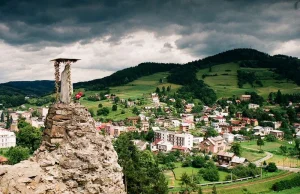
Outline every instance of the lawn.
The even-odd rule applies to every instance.
[[[294,147],[294,141],[293,144],[288,144],[288,142],[286,141],[267,142],[265,140],[265,145],[261,147],[262,150],[270,152],[275,152],[280,150],[279,146],[284,145],[288,147],[288,148],[291,147],[291,148]],[[258,146],[257,145],[257,141],[255,140],[251,140],[253,141],[246,141],[241,143],[241,146],[247,148],[255,149],[257,150],[261,148]]]
[[[151,75],[142,77],[138,79],[123,86],[111,87],[110,90],[111,93],[115,94],[121,98],[125,98],[126,99],[131,98],[135,98],[134,99],[143,97],[151,95],[149,94],[155,91],[158,86],[161,89],[164,85],[166,89],[168,87],[166,86],[171,86],[171,92],[172,94],[180,88],[182,86],[174,84],[168,83],[167,84],[167,79],[166,79],[169,74],[168,72],[162,72]],[[163,83],[158,82],[161,78],[163,81]]]
[[[242,149],[242,152],[241,157],[243,157],[247,159],[248,161],[252,162],[260,159],[261,158],[265,157],[268,154],[264,153],[260,153],[257,151],[250,150],[244,149]]]
[[[180,187],[180,178],[184,172],[191,176],[191,175],[195,174],[194,175],[198,173],[199,169],[200,168],[188,167],[181,167],[181,163],[175,163],[176,167],[174,170],[176,176],[176,180],[174,182],[171,180],[173,176],[172,172],[170,171],[166,171],[165,174],[168,180],[170,186],[171,185],[176,187]],[[225,181],[226,176],[230,173],[228,173],[223,171],[219,171],[220,181]],[[206,183],[210,181],[201,180],[201,183]]]
[[[295,173],[279,172],[280,173],[275,173],[274,176],[270,176],[262,179],[255,179],[248,181],[235,183],[228,185],[217,185],[217,191],[218,193],[227,194],[240,194],[247,193],[256,194],[265,193],[269,193],[273,184],[279,181],[293,178],[293,177],[297,175]],[[210,185],[210,187],[203,187],[204,193],[211,193],[212,190]]]
[[[275,79],[278,75],[266,68],[240,68],[238,63],[227,63],[226,64],[222,64],[211,67],[211,72],[209,72],[209,68],[199,70],[197,73],[197,78],[202,79],[202,74],[208,74],[210,75],[217,74],[217,76],[207,77],[204,80],[204,82],[213,88],[217,94],[218,98],[227,97],[231,97],[234,95],[238,96],[245,93],[247,91],[254,91],[261,95],[265,98],[269,95],[270,92],[277,92],[278,89],[280,89],[282,93],[300,93],[300,87],[293,82],[280,79]],[[263,87],[257,87],[253,88],[248,84],[244,84],[243,88],[239,88],[237,84],[238,83],[237,76],[237,70],[244,70],[251,71],[255,72],[255,74],[263,84]],[[223,75],[227,73],[229,75]]]

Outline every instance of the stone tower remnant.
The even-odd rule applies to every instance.
[[[55,59],[56,91],[57,102],[50,106],[46,120],[42,143],[39,149],[35,151],[32,157],[15,165],[6,165],[0,166],[0,193],[21,194],[125,194],[125,187],[123,181],[123,176],[122,169],[117,162],[118,158],[109,137],[101,135],[96,129],[94,120],[86,108],[79,103],[72,102],[72,89],[70,75],[70,64],[78,59]],[[59,63],[67,63],[62,77],[61,84],[61,92],[59,96]]]

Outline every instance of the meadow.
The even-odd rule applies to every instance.
[[[300,93],[300,87],[295,84],[294,82],[283,79],[276,79],[276,77],[280,77],[278,75],[266,68],[240,68],[238,63],[227,63],[223,64],[212,66],[210,72],[209,68],[199,70],[197,73],[197,78],[204,80],[204,82],[213,88],[217,94],[218,98],[227,97],[231,97],[234,95],[238,96],[245,93],[246,91],[250,92],[254,91],[261,95],[265,98],[269,95],[270,92],[277,92],[277,90],[281,90],[282,93]],[[251,87],[250,84],[245,84],[242,89],[238,87],[237,70],[244,70],[251,71],[255,72],[255,74],[263,84],[263,87]],[[201,77],[205,74],[212,75],[217,74],[217,76],[211,76],[203,78]]]

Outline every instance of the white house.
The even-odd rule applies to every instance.
[[[204,139],[204,137],[193,137],[193,142],[194,144],[198,144],[202,142]]]
[[[256,104],[252,104],[251,102],[248,106],[248,109],[256,109],[260,107],[260,105]]]
[[[161,130],[159,131],[154,131],[154,142],[158,142],[161,141],[165,142],[169,142],[174,146],[184,147],[187,148],[191,149],[193,146],[193,135],[192,135],[188,133],[177,134],[177,133],[170,131],[165,131]]]
[[[179,127],[181,122],[179,120],[173,119],[171,121],[173,126],[175,127]]]
[[[15,147],[16,145],[16,137],[14,132],[12,132],[5,130],[0,130],[0,148],[4,148]]]
[[[231,143],[234,141],[234,135],[230,133],[225,133],[223,134],[223,138],[224,138],[226,142]]]

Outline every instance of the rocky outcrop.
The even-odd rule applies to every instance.
[[[121,194],[125,193],[122,177],[122,170],[117,161],[117,155],[109,138],[101,135],[96,131],[94,121],[85,107],[79,104],[54,104],[49,110],[45,123],[45,129],[43,137],[43,143],[30,159],[22,162],[13,166],[6,165],[0,167],[0,188],[3,193],[21,193],[40,194],[44,193],[55,194],[59,193],[66,194],[76,193],[89,194],[103,193],[112,194]]]

